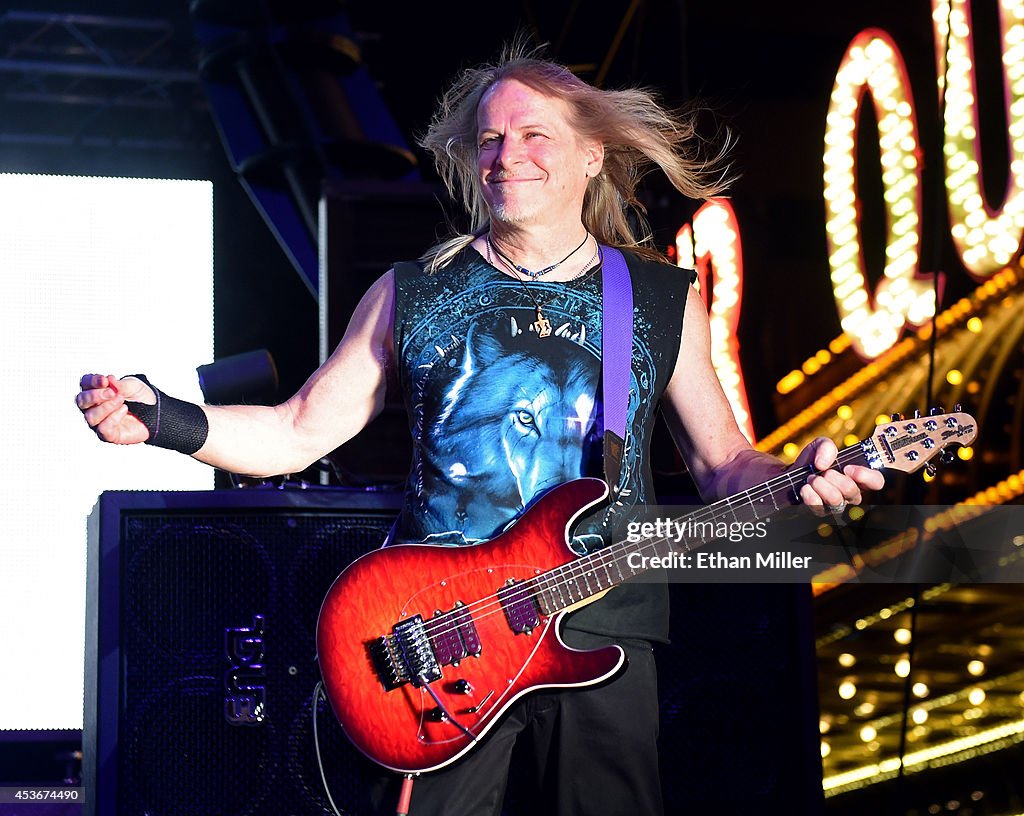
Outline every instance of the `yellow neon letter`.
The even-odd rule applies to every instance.
[[[713,273],[713,298],[709,311],[712,361],[741,430],[750,442],[755,440],[745,385],[739,358],[736,330],[738,324],[742,294],[742,252],[739,230],[734,212],[726,200],[712,199],[701,206],[693,217],[693,231],[687,224],[680,228],[676,236],[677,265],[698,270],[697,286],[706,304],[708,276]]]
[[[1000,209],[993,209],[985,199],[980,158],[977,93],[970,0],[938,0],[932,0],[939,84],[940,91],[945,77],[949,77],[945,95],[944,140],[945,184],[953,239],[965,267],[976,280],[983,280],[1007,265],[1020,248],[1024,222],[1024,2],[1020,0],[998,0],[1001,37],[1001,60],[1006,98],[1010,157],[1010,169],[1006,192]],[[947,71],[944,46],[948,37],[949,58]]]
[[[832,283],[842,326],[857,353],[873,359],[896,343],[905,324],[920,325],[933,315],[934,303],[930,284],[919,276],[920,214],[920,181],[919,142],[910,85],[903,60],[889,35],[878,29],[868,29],[855,36],[841,62],[833,88],[826,121],[824,160],[824,195],[826,207],[826,227]],[[870,92],[877,119],[887,227],[884,274],[872,297],[867,292],[864,256],[861,248],[855,164],[858,112],[865,93]]]

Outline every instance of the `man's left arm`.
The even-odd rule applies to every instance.
[[[786,470],[786,465],[776,457],[756,451],[742,434],[711,362],[709,321],[703,302],[692,287],[688,294],[676,365],[662,401],[667,423],[702,497],[708,502],[723,498],[765,481]],[[836,444],[822,436],[808,444],[798,457],[794,466],[813,465],[815,472],[799,490],[800,500],[807,505],[834,507],[862,502],[862,490],[878,490],[885,484],[883,474],[868,467],[852,465],[839,470],[831,469],[838,454]]]

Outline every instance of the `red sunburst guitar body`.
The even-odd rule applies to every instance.
[[[587,686],[611,678],[624,664],[624,653],[616,646],[590,651],[571,650],[559,639],[558,626],[565,611],[595,598],[647,568],[633,566],[632,554],[665,555],[673,548],[666,538],[614,543],[580,558],[568,546],[568,535],[576,521],[605,497],[607,487],[598,479],[578,479],[550,490],[502,534],[488,542],[466,547],[407,545],[384,548],[360,558],[340,575],[324,600],[317,631],[318,656],[329,702],[351,741],[374,762],[403,773],[440,769],[471,750],[517,698],[534,689]],[[876,427],[871,437],[839,452],[837,467],[855,464],[913,472],[953,445],[969,445],[976,436],[975,419],[961,412],[947,415],[936,412],[909,420],[894,419]],[[789,470],[765,482],[684,517],[701,522],[760,520],[793,503],[798,489],[814,471],[808,466]],[[691,538],[682,543],[687,552],[708,542]]]
[[[431,770],[447,765],[471,749],[520,695],[537,688],[582,686],[597,683],[616,674],[625,661],[619,647],[580,652],[563,645],[556,629],[563,613],[533,616],[537,606],[519,602],[523,593],[512,583],[528,581],[577,557],[567,546],[567,530],[587,507],[601,501],[606,491],[603,481],[582,478],[551,490],[503,534],[483,544],[465,547],[398,545],[374,551],[356,561],[333,583],[320,612],[317,637],[318,656],[329,701],[346,734],[363,753],[381,765],[403,773]],[[417,642],[432,645],[441,676],[426,683],[388,674],[405,666],[410,656],[396,652],[417,648]],[[414,619],[401,644],[393,628],[420,615],[423,628]]]

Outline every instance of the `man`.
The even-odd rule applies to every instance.
[[[364,295],[338,348],[295,396],[277,407],[189,405],[161,394],[140,378],[86,375],[76,400],[88,423],[104,441],[122,444],[148,442],[179,450],[228,471],[257,475],[297,472],[356,434],[382,407],[390,371],[396,371],[408,406],[415,453],[404,507],[391,539],[461,545],[492,537],[548,487],[581,475],[601,473],[601,277],[606,245],[624,248],[632,282],[635,316],[626,442],[616,487],[620,506],[654,500],[648,454],[655,410],[659,403],[703,498],[712,501],[766,480],[785,469],[781,461],[753,450],[738,428],[711,363],[707,314],[686,273],[668,265],[635,236],[626,210],[640,214],[634,191],[642,168],[654,162],[683,194],[705,198],[723,189],[721,169],[688,153],[694,138],[689,122],[662,109],[647,92],[596,90],[554,63],[514,54],[495,65],[465,71],[448,92],[424,140],[451,191],[462,195],[473,228],[430,250],[421,264],[397,264]],[[650,642],[667,636],[667,599],[664,586],[625,586],[569,617],[566,643],[583,649],[618,641],[628,653],[628,667],[617,680],[594,689],[530,695],[515,705],[486,741],[457,764],[416,781],[413,814],[499,814],[513,745],[530,740],[545,811],[566,814],[661,813],[656,748],[658,699]],[[831,471],[837,448],[824,438],[805,448],[798,461],[817,470],[798,491],[804,504],[836,510],[861,501],[861,490],[881,488],[881,474],[860,466]],[[595,519],[573,541],[581,551],[603,544],[601,519]]]

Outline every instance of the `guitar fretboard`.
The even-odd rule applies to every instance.
[[[637,542],[624,541],[615,543],[537,576],[527,583],[542,614],[551,615],[614,587],[648,570],[645,559],[630,558],[636,554],[649,557],[664,557],[673,551],[691,552],[720,537],[720,523],[734,524],[753,523],[768,518],[784,508],[798,504],[798,490],[815,471],[812,466],[787,471],[763,483],[672,520],[673,527],[679,526],[688,533],[677,541],[664,536],[651,537]],[[866,454],[875,447],[873,441],[869,439],[840,451],[834,467],[840,468],[853,464],[869,464],[874,458]]]

